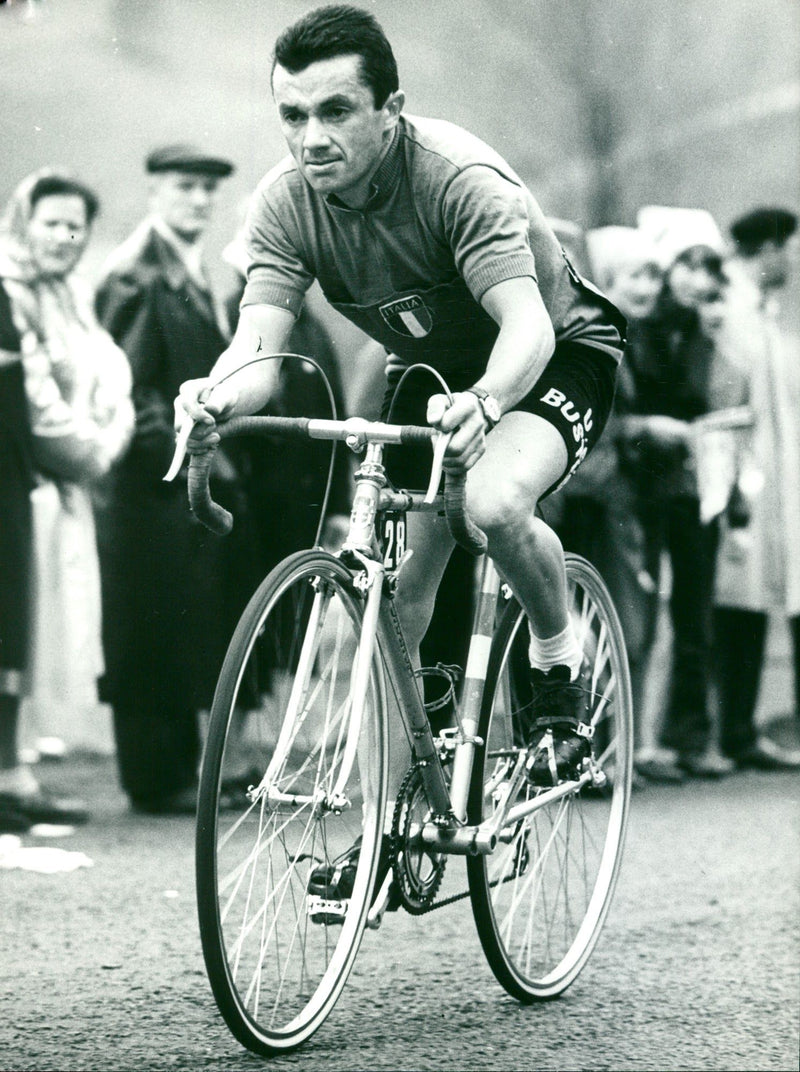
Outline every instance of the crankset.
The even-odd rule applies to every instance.
[[[392,819],[391,835],[391,856],[395,885],[403,906],[410,914],[423,914],[431,909],[443,878],[446,862],[446,856],[411,842],[413,837],[430,817],[430,810],[424,790],[421,769],[415,765],[409,769],[399,789]]]

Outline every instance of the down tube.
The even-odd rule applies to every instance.
[[[412,741],[415,757],[422,765],[422,774],[429,803],[436,816],[448,816],[451,810],[449,793],[440,762],[435,748],[429,723],[394,603],[390,600],[384,600],[381,606],[379,625],[380,646],[398,705]]]

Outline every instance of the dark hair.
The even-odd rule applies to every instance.
[[[693,269],[703,268],[719,283],[724,284],[728,281],[724,271],[722,256],[715,250],[705,245],[695,245],[683,251],[675,260],[673,265],[681,263]]]
[[[367,11],[345,4],[335,4],[315,9],[283,31],[276,42],[273,60],[272,74],[278,64],[292,74],[302,71],[312,63],[342,55],[358,55],[361,59],[362,80],[372,90],[375,108],[381,108],[389,96],[400,88],[396,61],[390,44],[377,20]]]
[[[87,223],[91,224],[98,214],[100,205],[98,197],[93,190],[78,180],[56,175],[44,175],[36,181],[30,192],[30,200],[31,210],[43,198],[49,196],[72,195],[80,197],[83,201],[85,206]]]

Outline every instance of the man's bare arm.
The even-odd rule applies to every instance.
[[[552,323],[533,278],[521,277],[501,282],[490,288],[482,298],[482,305],[498,324],[500,329],[485,371],[476,384],[497,399],[504,413],[530,392],[552,356],[555,344]],[[469,469],[484,452],[485,420],[476,396],[468,392],[455,394],[451,407],[444,395],[435,395],[429,400],[427,420],[447,432],[454,432],[445,463],[446,468]]]
[[[275,360],[259,360],[284,350],[295,321],[294,315],[287,310],[267,305],[249,305],[242,309],[238,326],[230,346],[220,356],[208,377],[187,381],[181,385],[179,397],[175,400],[176,428],[180,427],[187,415],[198,423],[192,439],[205,440],[214,430],[216,420],[257,412],[269,401],[277,385],[280,362]]]
[[[553,326],[535,282],[531,277],[519,277],[502,282],[490,288],[482,297],[482,305],[501,328],[492,350],[485,373],[480,377],[478,384],[499,400],[502,411],[509,409],[527,395],[542,374],[554,351],[555,341]]]

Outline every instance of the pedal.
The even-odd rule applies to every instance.
[[[608,778],[604,770],[591,757],[584,760],[584,770],[588,768],[591,775],[591,783],[594,788],[598,789],[605,788],[608,782]]]
[[[335,925],[342,925],[346,916],[349,900],[343,900],[327,899],[315,894],[307,894],[306,911],[311,922],[316,924]]]

